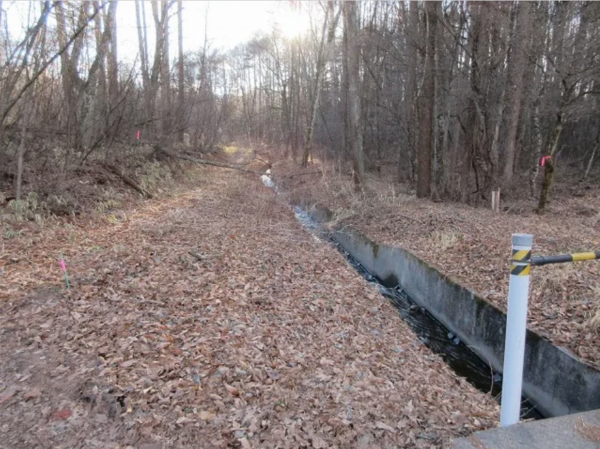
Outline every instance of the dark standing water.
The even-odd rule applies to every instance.
[[[352,266],[368,281],[378,286],[380,293],[389,299],[398,310],[400,315],[416,334],[419,340],[445,361],[455,372],[484,393],[491,393],[496,399],[500,400],[502,384],[502,376],[496,372],[485,362],[480,358],[451,331],[442,324],[425,309],[417,305],[402,289],[400,285],[384,285],[383,281],[374,276],[349,253],[336,242],[300,207],[296,206],[294,210],[297,219],[308,229],[318,233],[320,237],[332,243],[345,257]],[[521,406],[521,419],[543,419],[543,417],[527,399],[523,398]]]

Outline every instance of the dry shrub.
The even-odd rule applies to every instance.
[[[597,307],[593,317],[589,320],[586,324],[592,328],[597,330],[600,329],[600,285],[596,284],[590,287],[594,295],[596,301]]]
[[[431,238],[435,245],[443,251],[445,251],[453,247],[461,240],[462,236],[460,232],[454,231],[435,231],[431,234]]]
[[[164,164],[157,161],[145,162],[137,172],[141,188],[146,191],[162,193],[164,189],[171,185],[173,181],[173,174],[170,168]]]

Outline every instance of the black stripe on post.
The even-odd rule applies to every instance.
[[[516,276],[526,276],[530,275],[531,265],[529,264],[524,265],[520,265],[512,264],[510,274]]]

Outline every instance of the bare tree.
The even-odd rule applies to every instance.
[[[425,40],[426,44],[425,57],[425,63],[422,92],[419,103],[419,118],[421,134],[418,158],[417,197],[422,198],[431,196],[431,187],[432,177],[431,164],[433,152],[434,138],[434,131],[433,126],[435,103],[435,54],[437,19],[437,10],[439,6],[439,2],[432,2],[425,3],[425,16],[426,26],[423,27],[426,32]]]
[[[357,6],[356,2],[344,2],[344,24],[347,29],[348,37],[348,85],[349,135],[350,135],[349,142],[353,163],[353,180],[356,188],[361,189],[364,182],[365,170],[362,126],[361,119],[360,78],[359,79],[360,67],[360,39],[358,35],[358,27]]]

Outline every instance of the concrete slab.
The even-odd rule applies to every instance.
[[[454,443],[453,449],[600,449],[600,410],[586,412],[543,420],[516,424],[506,427],[477,432],[467,438],[458,439]]]

